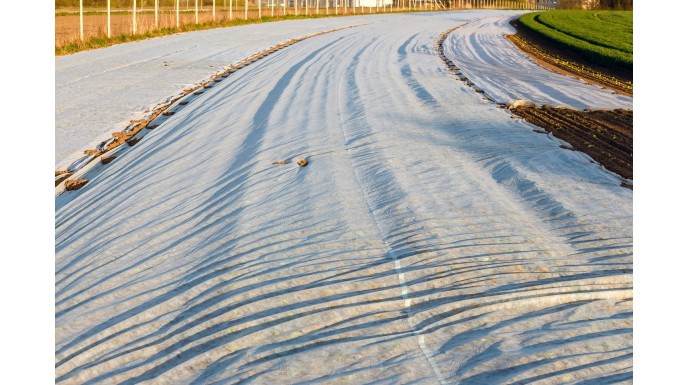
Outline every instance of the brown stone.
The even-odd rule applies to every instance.
[[[309,162],[305,159],[301,159],[297,161],[297,165],[301,167],[303,167],[307,166]]]

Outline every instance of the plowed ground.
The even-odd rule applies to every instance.
[[[555,136],[571,144],[574,150],[584,152],[608,169],[627,179],[633,179],[633,110],[601,110],[581,111],[570,109],[545,106],[541,108],[518,107],[511,110],[514,114],[522,117],[531,123],[544,128]]]

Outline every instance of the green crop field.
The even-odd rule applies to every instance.
[[[525,28],[548,39],[561,48],[575,51],[592,62],[609,67],[617,66],[625,68],[632,68],[633,62],[633,11],[578,11],[560,10],[525,14],[518,19]]]

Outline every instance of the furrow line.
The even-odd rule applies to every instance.
[[[160,124],[153,124],[161,117],[171,116],[176,112],[171,108],[190,103],[185,98],[190,95],[202,95],[205,89],[213,88],[214,83],[218,83],[239,70],[273,53],[310,38],[347,29],[357,27],[361,25],[354,25],[346,27],[337,28],[316,33],[298,38],[292,39],[250,56],[236,64],[229,66],[193,87],[185,89],[178,95],[156,106],[146,118],[132,121],[124,130],[112,133],[112,138],[102,142],[94,149],[84,150],[85,157],[73,163],[67,170],[55,170],[55,198],[66,191],[80,189],[88,183],[88,179],[80,179],[99,162],[95,162],[100,156],[100,163],[104,165],[109,163],[116,158],[116,154],[122,149],[125,143],[130,146],[136,145],[145,134],[144,128],[150,130],[157,128]]]

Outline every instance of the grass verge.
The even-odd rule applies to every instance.
[[[523,28],[548,40],[559,49],[572,51],[592,62],[609,68],[620,67],[626,69],[632,69],[633,63],[633,54],[632,11],[551,11],[547,12],[528,13],[520,17],[519,21]]]
[[[288,15],[284,16],[264,17],[258,19],[236,19],[229,21],[213,22],[209,22],[197,24],[187,24],[183,25],[178,28],[162,28],[135,35],[124,33],[107,38],[103,36],[90,38],[82,42],[71,42],[61,45],[55,47],[55,55],[58,56],[71,54],[87,50],[106,47],[122,43],[143,40],[151,38],[165,36],[177,33],[204,30],[225,27],[230,27],[269,22],[289,20],[337,17],[342,15]]]

